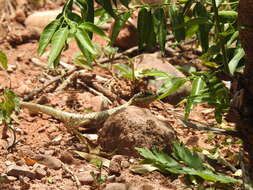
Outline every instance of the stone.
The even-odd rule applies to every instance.
[[[109,185],[108,183],[104,189],[105,190],[128,190],[129,185],[122,183],[109,183]]]
[[[154,188],[152,185],[146,184],[142,186],[142,190],[153,190]]]
[[[77,174],[77,177],[81,184],[84,185],[91,185],[94,181],[94,179],[90,173],[90,171],[83,171],[85,172],[81,172]]]
[[[11,176],[18,177],[22,176],[32,178],[30,179],[35,179],[35,174],[36,176],[35,172],[31,171],[28,167],[24,166],[10,165],[12,166],[7,167],[7,175]]]
[[[28,16],[25,21],[25,24],[28,29],[34,29],[38,32],[41,33],[45,27],[47,25],[56,18],[59,13],[61,13],[61,9],[56,9],[58,10],[54,10],[44,11],[36,12]]]
[[[74,160],[74,159],[71,153],[66,151],[65,151],[61,153],[60,160],[64,163],[68,164],[72,164]]]
[[[35,170],[37,180],[38,179],[42,179],[43,177],[47,176],[47,171],[41,167],[37,167]]]
[[[17,177],[11,176],[6,176],[7,180],[10,182],[16,181],[17,179]]]
[[[110,162],[109,168],[109,172],[110,174],[114,174],[116,175],[120,174],[121,170],[121,163],[124,159],[125,158],[121,155],[117,155],[113,156]]]
[[[33,157],[35,158],[31,158],[36,161],[40,164],[44,165],[51,169],[55,169],[56,170],[61,168],[62,164],[61,160],[60,160],[55,157],[48,155],[46,155],[38,154]]]
[[[168,122],[162,121],[157,118],[147,109],[141,108],[134,106],[130,106],[113,114],[107,119],[103,126],[98,132],[98,143],[105,151],[110,152],[114,152],[118,154],[130,156],[134,156],[138,157],[139,155],[135,148],[137,147],[141,147],[150,149],[155,147],[161,149],[163,149],[169,152],[171,148],[171,142],[177,139],[175,133],[175,132]]]
[[[160,71],[166,72],[173,76],[178,77],[186,77],[182,72],[177,69],[164,58],[160,57],[159,54],[155,53],[146,53],[140,55],[136,57],[135,62],[135,68],[138,70],[153,69],[151,68],[156,69]],[[167,97],[167,99],[170,103],[175,104],[176,104],[191,92],[191,82],[187,82],[175,92]],[[155,82],[149,82],[149,87],[155,91],[157,91],[162,84],[162,81],[157,81]]]

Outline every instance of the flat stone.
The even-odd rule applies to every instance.
[[[58,10],[54,10],[44,11],[36,12],[27,17],[25,21],[25,24],[28,29],[34,29],[40,33],[45,27],[47,25],[56,18],[59,13],[61,13],[61,9],[56,9]]]
[[[23,176],[28,177],[32,179],[34,179],[36,174],[35,173],[25,166],[22,166],[12,165],[8,167],[7,168],[7,175],[17,177]]]
[[[47,176],[47,171],[44,169],[40,167],[38,167],[35,169],[36,177],[37,179],[41,179],[46,176]]]
[[[85,172],[81,172],[77,174],[77,177],[82,185],[90,185],[94,182],[94,178],[91,176],[90,171],[83,171]]]
[[[134,106],[130,106],[113,114],[107,119],[103,126],[98,133],[98,142],[101,147],[106,151],[111,152],[115,151],[116,154],[139,157],[138,153],[135,149],[135,147],[141,147],[150,149],[156,147],[160,149],[164,149],[169,152],[171,148],[171,142],[177,139],[174,130],[169,123],[164,121],[160,120],[151,113],[150,110]]]
[[[66,151],[65,151],[61,153],[60,160],[64,163],[68,164],[72,164],[74,161],[74,159],[71,153]]]
[[[159,54],[155,53],[146,53],[138,56],[135,60],[135,68],[138,70],[153,69],[151,68],[156,69],[163,72],[166,72],[173,76],[178,77],[186,77],[183,73],[173,66],[169,61],[164,58],[160,57]],[[166,98],[170,103],[175,104],[176,104],[191,92],[191,82],[187,82],[175,92],[170,95]],[[157,81],[153,82],[150,82],[149,85],[150,88],[154,89],[154,91],[157,91],[160,87],[162,85],[162,81]]]

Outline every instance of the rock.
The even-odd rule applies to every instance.
[[[15,19],[16,21],[22,24],[24,24],[25,18],[26,20],[26,14],[25,16],[24,10],[20,9],[19,8],[16,12]]]
[[[47,176],[47,172],[44,168],[40,167],[38,167],[35,169],[36,177],[37,179],[41,179],[46,176]]]
[[[28,177],[32,179],[35,179],[35,174],[36,176],[35,172],[33,172],[28,168],[24,166],[23,166],[12,165],[8,167],[7,170],[7,175],[17,177],[23,176]]]
[[[71,153],[70,153],[66,151],[65,151],[61,153],[60,160],[64,163],[68,164],[72,164],[74,160],[74,159]]]
[[[84,171],[86,172],[81,172],[77,174],[77,177],[81,184],[84,185],[90,185],[94,182],[94,178],[91,176],[90,171]]]
[[[129,185],[122,183],[110,183],[109,185],[108,183],[104,189],[105,190],[128,190]]]
[[[125,158],[121,155],[117,155],[113,156],[110,162],[109,168],[109,172],[110,174],[114,174],[116,175],[120,174],[121,170],[121,163],[124,159]]]
[[[142,186],[142,190],[153,190],[154,188],[152,185],[146,184]]]
[[[136,58],[135,64],[135,68],[138,70],[152,69],[150,68],[156,69],[160,71],[166,72],[173,76],[178,77],[186,77],[182,72],[177,69],[164,58],[159,57],[159,55],[155,53],[147,54],[149,53],[145,54],[142,54]],[[174,93],[169,96],[167,98],[170,103],[175,104],[176,104],[191,92],[191,84],[192,83],[188,82],[180,88]],[[157,81],[154,83],[149,83],[149,86],[156,91],[162,85],[162,81]]]
[[[107,177],[107,181],[110,182],[114,182],[116,178],[116,176],[115,175],[111,175]]]
[[[6,176],[7,180],[10,182],[16,181],[17,179],[17,177],[11,176]]]
[[[62,164],[62,162],[58,159],[52,156],[46,155],[38,154],[34,156],[33,160],[37,161],[40,164],[47,166],[49,168],[53,169],[57,169],[61,168]]]
[[[135,25],[136,25],[136,21],[134,20],[133,19],[133,23],[126,22],[126,23],[119,33],[114,43],[114,45],[123,49],[128,49],[130,48],[138,45],[138,40],[137,29]],[[111,37],[112,31],[112,29],[114,24],[113,23],[109,32]]]
[[[115,113],[110,116],[106,121],[103,126],[98,133],[98,142],[103,149],[104,150],[110,152],[116,151],[117,154],[125,155],[130,156],[140,156],[135,149],[135,147],[141,147],[150,149],[154,147],[161,149],[170,150],[170,143],[176,139],[175,132],[171,126],[166,122],[158,119],[147,109],[141,108],[134,106],[130,106],[125,109]]]
[[[130,167],[130,163],[126,160],[123,160],[121,163],[121,167],[124,168],[129,168]]]
[[[59,9],[55,10],[46,11],[36,12],[27,17],[25,21],[25,24],[28,29],[34,29],[38,32],[41,33],[42,31],[45,27],[47,25],[56,18],[59,13],[61,13],[61,10]]]

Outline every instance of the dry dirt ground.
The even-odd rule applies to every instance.
[[[177,177],[156,172],[140,175],[132,173],[129,169],[129,166],[140,159],[129,156],[121,157],[113,157],[114,162],[117,162],[117,158],[121,158],[121,164],[115,174],[106,167],[100,169],[78,155],[75,151],[80,151],[85,152],[86,148],[80,143],[76,137],[69,133],[61,122],[47,115],[30,113],[26,110],[22,110],[18,117],[18,121],[15,125],[17,133],[17,143],[14,148],[7,149],[10,138],[5,139],[1,139],[0,148],[0,173],[3,177],[12,166],[21,167],[20,172],[22,173],[7,176],[8,180],[0,181],[0,189],[4,190],[33,189],[38,190],[103,189],[107,184],[118,182],[118,189],[158,189],[197,189],[197,186],[187,186],[186,182],[182,176]],[[49,72],[42,66],[46,66],[46,57],[38,57],[36,50],[38,45],[38,35],[31,33],[26,29],[23,23],[27,16],[37,10],[54,9],[62,5],[60,1],[55,4],[51,1],[47,1],[46,5],[37,7],[24,1],[18,9],[9,10],[5,12],[5,17],[1,23],[0,50],[4,51],[7,55],[9,60],[9,69],[0,71],[0,89],[11,89],[22,98],[26,94],[42,86],[67,68],[60,67],[57,72]],[[183,106],[175,107],[167,102],[153,102],[148,108],[153,113],[164,117],[170,124],[176,132],[177,138],[188,146],[197,150],[208,150],[211,152],[219,151],[220,156],[224,158],[234,166],[238,166],[239,161],[238,154],[240,146],[239,140],[230,136],[218,135],[208,132],[198,131],[183,127],[177,120],[177,115],[183,114]],[[75,112],[94,111],[98,111],[114,107],[120,104],[116,99],[111,98],[112,104],[104,105],[100,97],[89,88],[82,85],[72,85],[64,90],[59,91],[55,91],[62,81],[51,85],[42,92],[37,95],[33,101],[38,103],[45,104],[64,110]],[[96,75],[107,80],[107,82],[96,81],[99,84],[103,84],[106,89],[113,86],[116,97],[127,100],[132,95],[131,88],[131,84],[127,81],[117,77],[117,75],[113,74],[106,68],[95,66],[93,70],[87,72],[92,76]],[[216,124],[213,115],[213,109],[206,106],[197,106],[191,116],[191,121],[211,125]],[[61,60],[72,65],[72,56],[78,51],[77,47],[73,43],[68,50],[63,53]],[[91,177],[90,172],[99,173],[107,177],[106,181],[100,185]],[[39,164],[33,158],[37,155],[41,155],[51,160],[44,164]],[[172,63],[177,62],[185,63],[188,60],[182,59],[171,59]],[[31,60],[35,57],[41,61],[42,65],[36,64]],[[83,131],[88,134],[97,134],[96,130]],[[227,186],[220,188],[229,189],[239,189],[235,186]],[[119,187],[121,184],[128,184],[132,187]],[[231,174],[228,169],[218,168]],[[197,56],[189,55],[195,60]],[[232,128],[232,124],[225,124]],[[82,185],[77,184],[78,180]],[[26,176],[21,174],[26,172]],[[96,39],[97,42],[103,43]],[[1,126],[0,131],[4,128]],[[31,176],[28,171],[32,172]]]

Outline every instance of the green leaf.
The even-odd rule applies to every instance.
[[[0,53],[0,63],[4,69],[7,69],[8,67],[8,59],[6,55],[5,56],[5,52],[4,54],[1,50]]]
[[[192,168],[187,167],[183,167],[182,171],[183,170],[186,173],[190,175],[196,175],[206,180],[217,182],[224,183],[242,183],[242,181],[238,179],[232,178],[232,177],[221,174],[216,174],[214,173],[210,170],[196,170]]]
[[[178,90],[187,80],[183,78],[178,77],[174,77],[170,79],[169,79],[166,81],[164,83],[160,88],[158,91],[159,95],[161,93],[163,94],[158,97],[159,100],[164,98],[168,96]]]
[[[199,170],[204,170],[203,163],[202,159],[198,156],[196,152],[193,152],[191,151],[186,147],[182,144],[176,141],[172,143],[173,147],[173,154],[172,154],[175,159],[182,161],[190,167]]]
[[[208,24],[199,24],[199,30],[198,35],[197,35],[201,45],[203,52],[207,52],[209,45],[209,32],[210,28]],[[208,13],[205,6],[203,5],[201,4],[203,3],[198,2],[194,8],[194,11],[197,18],[209,19],[208,18]]]
[[[79,24],[79,28],[81,28],[85,30],[87,30],[91,32],[95,33],[99,35],[108,41],[110,41],[110,39],[106,36],[105,32],[94,24],[89,22],[86,22],[82,23],[80,26]]]
[[[132,70],[128,65],[124,64],[114,64],[114,67],[118,69],[120,71],[119,75],[120,77],[124,77],[130,80],[134,80],[133,77]]]
[[[37,50],[40,56],[43,54],[46,48],[50,42],[54,34],[60,25],[61,23],[61,19],[57,19],[53,21],[46,26],[42,33],[40,37],[38,50]]]
[[[128,7],[129,2],[130,4],[130,0],[120,0],[121,4],[125,6],[127,9]]]
[[[138,35],[138,46],[140,50],[144,49],[146,41],[148,38],[148,21],[149,23],[148,16],[148,10],[146,8],[142,8],[139,12],[138,17],[137,27]]]
[[[228,46],[232,45],[233,42],[238,39],[239,35],[239,31],[235,31],[227,43],[227,47]]]
[[[193,25],[207,24],[211,24],[211,23],[208,18],[193,18],[181,24],[175,26],[174,29],[178,29],[186,27],[195,26]]]
[[[244,57],[245,53],[246,52],[242,49],[244,48],[240,48],[236,49],[234,57],[229,61],[228,65],[230,74],[233,75],[235,71],[240,60]]]
[[[112,17],[116,18],[116,16],[113,10],[111,0],[96,0],[96,2],[102,6]]]
[[[111,39],[111,40],[112,45],[115,41],[120,31],[123,27],[128,19],[130,18],[131,14],[130,12],[126,12],[124,13],[119,15],[116,19],[113,27]]]
[[[194,97],[198,95],[202,92],[205,85],[205,83],[202,77],[197,77],[193,80],[192,85],[192,90],[190,96],[191,97],[188,97],[187,104],[185,110],[185,119],[186,121],[189,116],[190,112],[193,108],[195,104],[193,100],[193,99],[189,98],[192,97]]]
[[[163,8],[157,8],[154,13],[153,15],[154,23],[154,30],[157,37],[157,40],[160,46],[160,48],[164,53],[165,49],[165,46],[167,30],[166,19],[165,15],[164,10]]]
[[[86,54],[86,50],[92,54],[96,54],[96,51],[89,37],[88,33],[84,30],[80,28],[77,28],[76,35],[75,33],[75,38],[77,42],[80,49],[84,55]]]
[[[154,149],[151,151],[145,148],[136,148],[140,155],[144,157],[144,160],[139,164],[131,168],[132,171],[139,173],[143,173],[150,172],[156,170],[167,173],[180,174],[184,174],[192,176],[198,176],[206,180],[223,183],[242,183],[242,181],[225,175],[220,173],[215,173],[209,169],[205,167],[201,158],[196,153],[191,151],[182,144],[176,141],[172,143],[173,145],[172,155],[178,160],[174,159],[163,152],[156,149]]]
[[[146,159],[148,160],[146,161],[150,161],[156,166],[161,166],[165,168],[166,167],[176,168],[180,168],[182,166],[179,163],[172,158],[161,151],[154,149],[151,151],[145,148],[135,148],[139,153],[142,156]]]
[[[14,111],[19,111],[19,100],[15,93],[9,90],[5,90],[3,93],[3,98],[0,104],[0,122],[2,122],[3,120],[7,121],[5,120],[9,119]]]
[[[236,20],[238,16],[238,12],[230,10],[222,10],[224,11],[219,11],[218,14],[220,18],[221,16],[221,19],[226,20],[232,21]]]
[[[171,19],[171,23],[173,31],[173,33],[175,37],[175,38],[179,43],[180,41],[185,39],[185,29],[186,28],[182,27],[178,29],[175,28],[175,27],[184,23],[184,15],[183,13],[175,3],[171,3],[173,4],[169,7],[169,14]]]
[[[50,52],[48,61],[49,63],[49,68],[55,68],[57,62],[56,62],[59,57],[62,50],[65,44],[68,37],[69,31],[68,27],[66,25],[66,27],[58,29],[54,34],[52,38],[51,45],[51,52]]]

